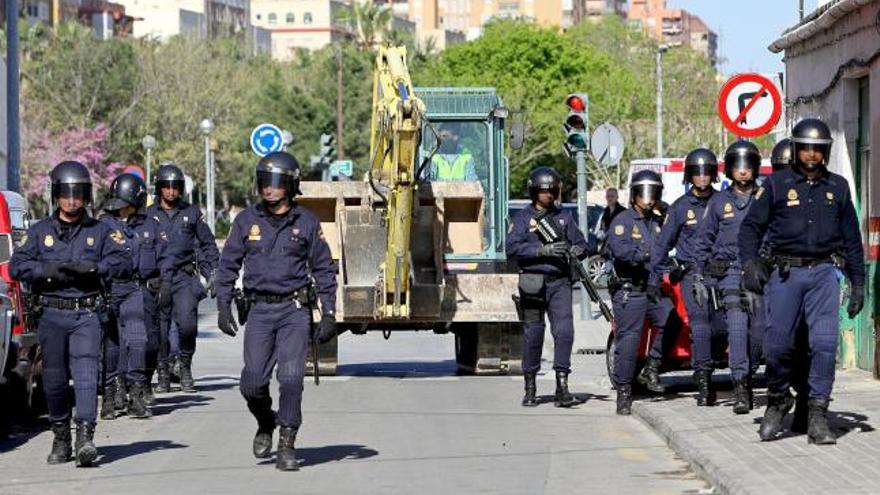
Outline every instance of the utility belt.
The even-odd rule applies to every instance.
[[[251,303],[262,303],[275,304],[293,301],[297,304],[297,307],[308,306],[312,306],[314,302],[314,290],[310,285],[295,290],[291,293],[285,294],[275,294],[244,290],[244,297]]]
[[[608,288],[611,293],[621,290],[631,293],[632,292],[641,293],[647,291],[648,280],[644,279],[622,278],[615,275],[609,276]]]
[[[839,255],[833,254],[818,256],[800,256],[774,255],[771,259],[773,264],[781,269],[784,267],[791,268],[812,267],[827,263],[832,264],[839,268],[843,268],[845,261]]]
[[[734,262],[730,260],[723,260],[719,259],[707,262],[704,268],[704,274],[716,278],[721,278],[727,275],[728,270],[732,267]]]
[[[85,309],[93,312],[99,304],[103,302],[103,298],[97,295],[78,298],[66,298],[47,296],[39,296],[38,303],[43,306],[56,309],[71,310],[76,310]]]

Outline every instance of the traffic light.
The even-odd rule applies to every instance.
[[[564,129],[566,133],[566,141],[564,146],[568,154],[571,156],[578,152],[586,152],[588,149],[588,132],[587,128],[588,116],[587,112],[589,103],[588,95],[580,93],[575,93],[567,96],[566,101],[569,111],[564,123]]]
[[[328,164],[334,161],[336,152],[334,145],[334,135],[327,133],[322,133],[320,136],[320,148],[319,155],[320,159],[324,164]]]

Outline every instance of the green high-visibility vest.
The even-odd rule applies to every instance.
[[[443,181],[462,181],[466,179],[466,166],[472,160],[472,154],[459,154],[451,165],[443,155],[435,154],[432,158],[432,162],[436,169],[436,180]]]

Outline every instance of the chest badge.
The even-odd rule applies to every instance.
[[[642,235],[640,230],[638,226],[637,225],[633,225],[632,234],[632,238],[635,239],[642,239]]]
[[[92,237],[87,237],[86,242],[86,244],[90,247],[94,246],[95,242],[95,239]]]
[[[110,238],[115,242],[118,244],[123,245],[125,244],[125,237],[121,230],[115,230],[114,232],[110,234]]]
[[[163,241],[168,241],[168,237],[166,232],[165,231],[161,231],[159,235],[160,239]]]
[[[796,189],[789,189],[787,195],[787,206],[791,207],[796,206],[800,204],[798,195]]]
[[[834,196],[833,192],[829,191],[827,191],[826,194],[826,200],[830,202],[833,201],[834,201]]]
[[[256,224],[252,224],[249,231],[248,240],[251,241],[259,241],[261,238],[261,232],[259,226]]]
[[[732,203],[727,202],[729,203],[725,203],[724,208],[723,218],[733,218],[734,216],[734,211]]]
[[[689,225],[693,225],[697,223],[696,213],[691,209],[690,208],[687,212],[686,217],[687,217],[686,224]]]
[[[44,241],[44,245],[47,247],[52,247],[54,244],[54,240],[53,236],[50,234],[45,236]]]
[[[300,232],[300,229],[295,227],[293,228],[292,229],[292,234],[295,236],[299,236]]]
[[[183,222],[188,223],[189,219],[188,220],[188,216],[183,216]]]
[[[614,233],[617,235],[623,235],[625,230],[624,226],[622,225],[617,225],[614,230]]]
[[[537,223],[535,219],[531,218],[532,219],[529,219],[528,229],[531,233],[537,230]]]

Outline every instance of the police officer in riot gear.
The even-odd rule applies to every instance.
[[[781,170],[790,166],[792,159],[791,142],[789,138],[784,138],[777,143],[772,150],[770,159],[773,171],[775,172]]]
[[[185,177],[181,169],[171,163],[160,166],[155,177],[157,201],[147,209],[147,215],[159,224],[157,251],[160,265],[168,266],[175,276],[170,280],[163,280],[157,295],[161,342],[159,355],[157,392],[168,392],[170,388],[171,344],[170,328],[172,321],[177,324],[181,390],[188,392],[195,391],[191,367],[196,346],[197,328],[197,309],[199,301],[207,295],[206,290],[199,281],[199,273],[209,281],[209,289],[217,266],[219,255],[214,237],[198,208],[182,200]]]
[[[645,366],[637,380],[653,392],[662,393],[665,389],[659,381],[659,368],[663,359],[664,339],[671,337],[666,330],[673,312],[672,301],[653,290],[650,299],[647,293],[649,283],[651,254],[661,230],[661,220],[655,209],[661,197],[663,186],[660,175],[650,170],[642,170],[632,175],[630,190],[631,208],[617,215],[611,225],[608,240],[615,274],[609,284],[616,322],[613,379],[617,394],[617,414],[630,415],[632,405],[632,384],[636,370],[641,339],[646,316],[658,329]],[[662,265],[656,269],[664,270]]]
[[[22,246],[15,250],[10,263],[10,276],[30,285],[41,309],[37,320],[38,334],[43,356],[43,383],[54,440],[48,463],[55,464],[67,462],[72,454],[70,425],[71,409],[68,394],[68,381],[72,375],[76,400],[76,431],[75,454],[77,466],[89,466],[94,462],[97,452],[93,439],[97,413],[97,396],[101,339],[101,322],[107,320],[108,308],[101,295],[103,285],[112,278],[125,277],[132,268],[124,249],[126,240],[123,234],[90,217],[86,209],[92,198],[92,186],[88,169],[80,162],[66,161],[56,166],[50,174],[51,192],[55,210],[51,216],[32,225]]]
[[[747,414],[753,406],[751,387],[751,375],[758,365],[763,322],[762,313],[757,295],[743,291],[741,281],[742,266],[738,250],[737,240],[742,222],[753,203],[757,189],[756,181],[760,171],[761,155],[753,143],[739,139],[729,146],[724,155],[726,177],[731,181],[731,186],[713,196],[708,204],[697,234],[694,251],[703,280],[697,284],[697,304],[703,307],[714,306],[711,310],[723,312],[727,327],[730,367],[734,388],[734,399],[733,412],[737,414]]]
[[[536,376],[540,368],[545,326],[545,311],[549,316],[554,341],[554,368],[556,380],[555,405],[559,407],[570,407],[578,403],[567,387],[574,333],[572,309],[571,257],[577,258],[577,262],[586,257],[588,249],[587,242],[572,216],[557,206],[561,191],[561,176],[551,167],[538,167],[530,173],[527,185],[532,204],[521,210],[513,217],[506,243],[506,253],[517,261],[520,269],[518,306],[523,323],[523,352],[522,365],[525,381],[525,394],[521,404],[528,407],[537,406]],[[536,230],[540,221],[546,221],[564,234],[564,241],[544,243]]]
[[[235,336],[238,329],[232,314],[235,283],[243,266],[243,294],[236,303],[250,308],[244,310],[247,323],[244,339],[244,365],[239,388],[257,422],[258,429],[253,442],[253,452],[256,458],[268,458],[276,422],[280,429],[276,466],[279,470],[298,470],[293,444],[302,420],[301,407],[306,358],[316,290],[322,316],[314,337],[318,343],[328,342],[336,337],[335,300],[337,282],[331,254],[316,217],[293,200],[299,189],[300,168],[296,158],[285,152],[274,152],[262,158],[256,167],[256,188],[262,201],[237,215],[223,250],[217,276],[218,327],[227,335]],[[273,411],[269,387],[271,374],[277,363],[280,396],[277,414]]]
[[[781,432],[784,418],[794,403],[788,388],[792,385],[793,358],[797,329],[802,320],[807,326],[810,355],[808,421],[807,434],[810,443],[833,444],[837,441],[827,424],[827,411],[834,378],[839,327],[838,316],[839,294],[838,267],[842,267],[850,286],[847,314],[854,318],[864,305],[865,270],[859,224],[846,179],[827,170],[832,141],[829,127],[819,119],[809,118],[800,121],[794,128],[791,135],[793,163],[791,168],[774,173],[756,194],[756,202],[743,223],[738,245],[744,262],[743,282],[748,290],[763,291],[767,302],[767,332],[763,349],[767,363],[768,403],[759,432],[762,440],[774,440]],[[765,234],[771,250],[769,260],[760,258],[759,253]]]
[[[703,220],[707,204],[715,192],[712,184],[718,181],[718,163],[714,152],[704,148],[699,148],[689,152],[685,159],[683,182],[690,187],[684,195],[679,198],[670,206],[664,223],[651,255],[651,275],[648,291],[648,296],[657,299],[661,296],[661,276],[667,271],[670,283],[681,283],[681,292],[690,322],[692,343],[692,365],[694,369],[694,379],[698,388],[697,402],[700,407],[714,404],[714,394],[711,389],[712,362],[711,351],[711,329],[708,309],[705,304],[698,304],[694,289],[702,282],[695,251],[699,223]],[[668,253],[675,248],[675,263],[668,262]]]

